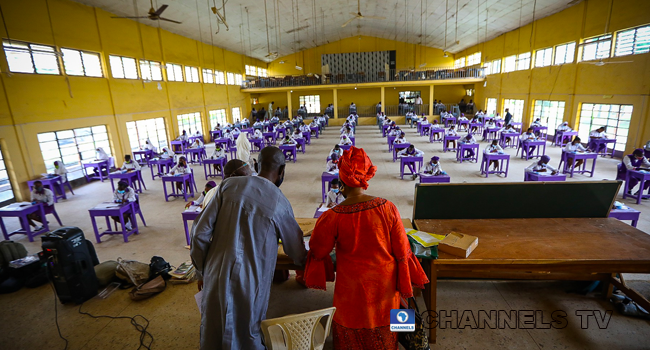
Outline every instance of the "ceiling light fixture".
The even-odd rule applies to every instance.
[[[301,70],[303,69],[301,66],[297,65],[296,64],[295,69],[300,71]]]

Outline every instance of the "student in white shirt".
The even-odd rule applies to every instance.
[[[486,147],[485,152],[485,153],[494,154],[503,154],[504,152],[502,148],[498,143],[500,141],[496,140],[493,140],[491,144]],[[497,160],[491,160],[489,165],[488,163],[488,168],[492,165],[494,166],[494,170],[497,170],[499,166],[499,161]]]
[[[550,156],[546,155],[541,156],[539,161],[535,161],[525,169],[525,172],[533,172],[542,173],[546,174],[551,173],[552,176],[558,173],[557,169],[548,164],[550,161]]]
[[[460,139],[460,143],[465,144],[476,144],[477,142],[472,133],[468,133],[466,136]],[[464,151],[467,151],[467,156],[463,156],[463,158],[472,157],[474,157],[475,153],[473,149],[467,149]]]
[[[221,146],[221,144],[215,142],[215,148],[211,155],[210,154],[210,159],[217,159],[224,158],[225,156],[225,151]],[[213,166],[214,170],[218,172],[221,171],[221,165],[219,164],[213,164]]]
[[[180,156],[178,162],[171,170],[170,173],[172,175],[182,175],[190,173],[191,171],[187,164],[186,158],[184,156]],[[177,190],[182,191],[183,189],[183,184],[180,182],[176,182]],[[186,182],[187,187],[190,188],[190,182],[188,179]]]
[[[197,206],[203,208],[204,206],[204,202],[205,196],[211,189],[216,187],[216,183],[214,181],[210,181],[206,183],[206,184],[198,199],[194,201],[191,201],[186,204],[185,208],[189,208],[192,205]]]
[[[121,168],[122,171],[126,171],[128,172],[141,170],[141,167],[138,162],[134,161],[131,159],[131,155],[125,155],[123,164]]]
[[[96,160],[108,160],[110,157],[103,149],[102,147],[98,147],[96,150]]]
[[[463,112],[462,114],[461,112],[460,118],[459,116],[458,121],[468,121],[468,119]]]
[[[60,176],[61,178],[61,182],[62,184],[67,182],[67,175],[68,171],[62,161],[55,161],[54,164],[55,169],[54,170],[54,174]]]
[[[423,172],[424,174],[438,176],[446,173],[442,170],[439,160],[440,158],[437,156],[433,156],[430,161],[426,163]]]
[[[167,147],[163,147],[161,150],[162,152],[159,156],[160,159],[168,159],[172,157],[170,151],[169,153],[169,149]]]
[[[349,138],[354,137],[354,133],[349,125],[343,132],[341,135],[345,135]]]
[[[400,128],[398,126],[393,129],[389,129],[388,136],[399,136],[402,132]]]
[[[179,135],[179,137],[175,140],[182,141],[188,141],[189,138],[187,134],[186,130],[183,130],[181,135]]]
[[[339,157],[338,154],[335,153],[331,155],[330,160],[327,161],[326,166],[326,172],[331,172],[333,171],[338,172],[339,161]]]
[[[304,138],[302,133],[297,127],[292,135],[291,133],[291,138],[296,141],[297,145],[297,149],[300,150],[302,146],[297,140],[305,139]]]
[[[632,154],[624,156],[622,162],[623,166],[618,169],[617,179],[621,179],[625,180],[627,176],[627,171],[636,170],[646,169],[650,169],[650,162],[644,155],[644,150],[640,148],[634,150]],[[639,182],[638,178],[630,177],[628,187],[628,194],[632,195],[632,191]],[[634,194],[638,196],[638,191],[646,191],[650,186],[650,182],[646,181],[642,190],[641,188]]]
[[[258,119],[255,120],[257,121],[253,124],[253,128],[261,128],[263,127],[263,123]]]
[[[345,200],[345,197],[340,193],[339,188],[340,181],[337,179],[333,179],[330,183],[330,189],[327,194],[325,203],[321,205],[326,207],[331,208],[341,203]]]
[[[30,195],[30,200],[33,204],[42,203],[45,209],[54,205],[54,194],[50,189],[43,187],[42,182],[38,180],[34,182],[32,191]],[[33,221],[37,221],[42,224],[45,219],[40,216],[40,210],[35,212],[27,215],[28,222],[30,226],[34,227],[34,231],[38,231],[42,229],[42,225],[37,226]]]
[[[571,127],[569,127],[568,122],[564,122],[558,126],[556,130],[559,132],[568,132],[572,131]]]
[[[458,134],[455,129],[455,127],[454,125],[450,125],[449,129],[445,132],[445,135],[450,136],[458,136]],[[456,140],[448,140],[447,143],[447,148],[449,148],[450,143],[453,143],[453,148],[455,148],[457,147]]]
[[[144,149],[146,150],[150,150],[154,153],[158,153],[157,152],[156,146],[155,148],[148,137],[147,140],[145,142]]]
[[[403,144],[408,142],[405,137],[405,133],[404,132],[400,132],[399,136],[397,136],[393,142],[394,146],[396,144]]]
[[[477,115],[476,115],[470,120],[470,124],[480,124],[480,123],[479,119]],[[476,133],[478,130],[478,126],[474,125],[473,127],[472,125],[470,132],[472,133]]]
[[[527,132],[523,133],[520,137],[521,147],[522,147],[522,151],[525,151],[529,154],[533,152],[536,148],[536,146],[529,146],[524,143],[527,141],[533,141],[537,140],[537,138],[533,132],[533,127],[528,127]],[[525,147],[529,148],[526,150]]]
[[[281,144],[284,145],[297,145],[297,143],[293,138],[288,135],[284,139]]]
[[[499,132],[503,133],[517,133],[517,130],[510,124],[509,124]],[[512,140],[511,137],[506,137],[505,140],[505,145],[508,146]]]
[[[608,138],[606,134],[605,133],[606,128],[605,127],[601,127],[597,129],[592,131],[591,132],[589,136],[590,140],[588,145],[587,148],[595,152],[599,152],[604,151],[602,150],[606,148],[606,144],[598,144],[593,140],[602,139],[606,139]]]
[[[541,127],[542,125],[541,120],[542,119],[538,118],[531,124],[531,127]]]
[[[311,132],[311,131],[308,125],[304,124],[304,122],[301,122],[300,127],[299,127],[301,132],[306,133]]]
[[[204,146],[203,142],[199,139],[195,139],[193,143],[191,144],[189,148],[192,149],[199,149],[204,147]]]
[[[261,139],[263,138],[263,134],[261,130],[259,129],[255,129],[255,130],[251,137],[253,139]]]
[[[350,139],[345,135],[341,135],[339,143],[339,145],[352,145],[352,143]]]
[[[564,150],[565,152],[570,153],[583,153],[587,151],[586,147],[582,147],[581,140],[577,135],[573,140],[565,145]],[[584,160],[579,158],[576,162],[575,168],[579,167],[583,164]],[[570,167],[573,163],[573,159],[567,159],[567,166]]]
[[[235,136],[230,130],[226,130],[223,136],[231,141],[231,145],[233,142],[234,144]]]
[[[431,124],[427,118],[427,117],[423,115],[422,119],[421,120],[421,125],[429,125]]]
[[[118,186],[113,195],[113,202],[116,203],[122,204],[135,202],[137,198],[134,190],[130,187],[126,181],[122,180],[118,182]],[[129,231],[133,229],[130,221],[131,213],[124,213],[123,217],[125,224],[125,228]],[[117,223],[119,223],[119,217],[115,216],[110,217]]]
[[[329,155],[330,159],[334,154],[337,154],[339,159],[340,159],[343,154],[343,148],[342,150],[339,144],[336,144],[332,150],[330,151]]]
[[[397,154],[399,158],[406,157],[421,157],[425,154],[422,151],[416,148],[412,144],[407,148],[402,150]],[[408,162],[410,163],[406,163],[406,165],[409,169],[412,174],[412,178],[415,179],[417,178],[417,174],[416,172],[415,165],[416,164]]]

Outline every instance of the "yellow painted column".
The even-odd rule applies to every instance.
[[[338,119],[338,97],[337,90],[335,87],[333,90],[333,99],[334,107],[333,105],[334,111],[334,118],[337,119]]]
[[[292,110],[292,103],[291,90],[287,91],[287,100],[288,114],[288,118],[289,120],[293,119],[292,116],[293,115]]]
[[[432,117],[434,113],[434,107],[433,103],[434,99],[434,85],[430,85],[429,98],[429,112],[428,110],[429,117]]]
[[[381,112],[384,112],[385,114],[385,88],[383,85],[381,88]]]

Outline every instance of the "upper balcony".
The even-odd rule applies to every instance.
[[[362,84],[395,85],[446,84],[479,82],[485,80],[484,68],[476,67],[458,69],[442,68],[431,68],[408,70],[392,70],[370,73],[360,72],[349,74],[311,74],[294,76],[250,77],[242,84],[242,89],[261,92],[262,89],[288,88],[313,87],[317,86],[328,87],[344,87],[350,84]]]

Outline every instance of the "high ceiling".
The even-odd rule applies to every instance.
[[[269,62],[278,56],[268,56],[269,52],[282,56],[357,35],[371,36],[439,48],[454,53],[512,30],[538,19],[560,11],[580,1],[578,0],[375,0],[361,0],[361,13],[365,16],[381,16],[387,19],[356,19],[344,28],[340,27],[357,13],[357,3],[351,0],[152,0],[155,9],[164,4],[169,5],[161,17],[179,21],[183,24],[142,19],[143,23],[154,26],[160,25],[165,30]],[[146,15],[151,6],[150,0],[73,0],[81,3],[100,8],[120,16]],[[222,8],[225,1],[225,15],[229,30],[222,24],[217,24],[217,16],[211,11],[210,7]]]

